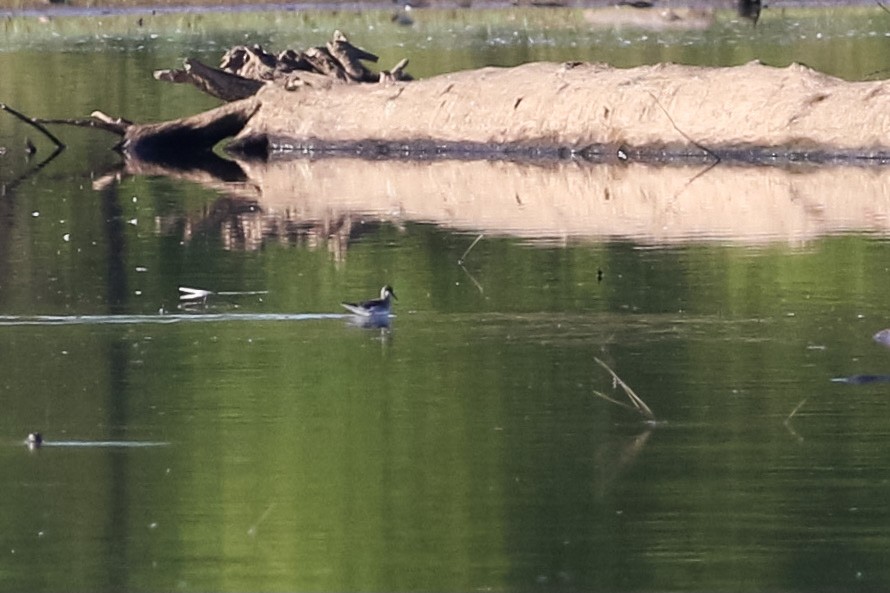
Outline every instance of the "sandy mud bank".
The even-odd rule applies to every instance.
[[[655,160],[676,158],[754,162],[809,160],[882,160],[890,156],[890,87],[885,81],[849,82],[796,65],[778,69],[754,62],[739,67],[711,68],[664,64],[626,69],[587,63],[532,63],[510,68],[490,68],[452,73],[417,81],[382,80],[377,84],[351,84],[296,72],[283,83],[263,82],[251,96],[188,119],[129,128],[127,150],[142,157],[150,152],[207,150],[220,139],[233,137],[228,147],[235,152],[263,156],[285,152],[340,152],[366,156],[457,155],[570,156],[596,160],[622,159]],[[162,142],[172,129],[174,142]]]

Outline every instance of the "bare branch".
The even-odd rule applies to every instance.
[[[623,380],[605,363],[601,359],[594,357],[597,363],[611,374],[613,378],[623,389],[633,405],[633,407],[649,420],[655,421],[655,415],[649,407]],[[605,398],[611,400],[610,398]]]
[[[35,118],[28,117],[15,109],[3,103],[0,103],[0,109],[9,113],[24,122],[32,126],[46,136],[49,140],[53,142],[58,149],[65,149],[65,144],[63,143]]]
[[[786,424],[790,422],[794,415],[801,409],[808,399],[808,397],[801,400],[784,421]]]
[[[458,264],[463,266],[465,259],[469,253],[483,237],[485,235],[480,233],[465,251],[462,256],[458,260]]]

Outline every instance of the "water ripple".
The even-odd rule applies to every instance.
[[[39,448],[56,447],[78,447],[101,448],[130,448],[153,447],[160,447],[169,446],[170,442],[156,441],[45,441]]]
[[[0,316],[0,326],[20,326],[81,325],[142,324],[166,324],[196,322],[222,322],[245,321],[259,322],[272,321],[302,321],[326,319],[343,319],[352,317],[348,314],[320,313],[305,313],[285,314],[263,313],[216,313],[214,314],[175,314],[153,315],[79,315],[69,316],[57,315],[19,316]]]

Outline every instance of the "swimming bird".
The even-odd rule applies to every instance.
[[[397,299],[393,289],[390,285],[386,285],[381,288],[380,294],[380,298],[358,303],[341,302],[341,305],[354,314],[362,317],[381,316],[389,316],[392,304],[391,299]]]

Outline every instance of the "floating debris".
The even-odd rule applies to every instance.
[[[650,423],[654,424],[656,420],[653,412],[649,407],[607,364],[597,357],[593,359],[612,376],[614,383],[622,388],[633,406],[625,404],[614,399],[599,391],[593,391],[596,395],[606,400],[621,406],[636,410]]]
[[[40,448],[43,443],[43,439],[40,432],[33,432],[29,433],[26,439],[26,443],[29,449],[35,449]]]

